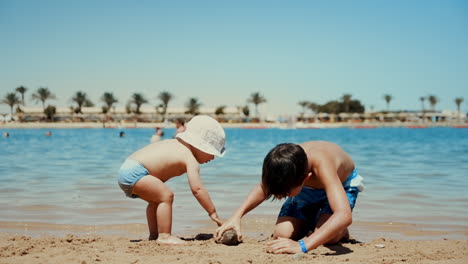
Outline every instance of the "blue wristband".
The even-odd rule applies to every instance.
[[[308,251],[303,240],[300,240],[298,241],[301,248],[302,252],[307,253]]]

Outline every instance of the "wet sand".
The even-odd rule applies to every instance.
[[[76,225],[61,225],[37,223],[7,222],[0,222],[0,263],[141,263],[280,263],[293,262],[304,263],[308,262],[319,263],[462,263],[468,263],[468,228],[464,226],[451,226],[442,230],[433,226],[414,225],[398,223],[380,223],[362,222],[354,223],[351,229],[352,239],[348,242],[328,247],[322,246],[306,254],[284,255],[274,255],[266,252],[266,243],[269,239],[274,222],[273,218],[265,217],[247,216],[243,222],[244,242],[236,246],[227,246],[215,243],[211,234],[216,227],[209,225],[186,233],[176,235],[187,240],[187,244],[180,246],[160,245],[147,239],[146,225],[142,224],[96,226]]]

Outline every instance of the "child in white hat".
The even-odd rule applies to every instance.
[[[199,115],[191,119],[186,126],[186,131],[178,134],[175,139],[169,139],[150,144],[130,155],[120,168],[119,172],[118,183],[127,196],[131,198],[140,198],[148,202],[146,211],[149,230],[149,239],[164,244],[181,244],[185,242],[171,234],[172,224],[172,206],[174,194],[165,183],[170,178],[187,173],[189,184],[193,194],[200,204],[206,211],[211,219],[219,226],[222,224],[207,190],[203,186],[200,176],[199,165],[213,160],[215,156],[222,157],[225,152],[225,132],[216,120],[208,116]]]

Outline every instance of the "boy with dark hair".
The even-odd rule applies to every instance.
[[[352,221],[351,213],[356,201],[358,193],[363,190],[362,179],[359,175],[351,158],[344,150],[334,143],[321,141],[309,141],[299,145],[290,143],[278,145],[270,151],[264,159],[262,175],[262,182],[255,187],[230,219],[217,229],[215,238],[220,239],[225,231],[233,228],[241,239],[242,238],[240,225],[242,217],[270,197],[280,199],[288,197],[282,207],[277,220],[273,236],[275,240],[268,242],[268,251],[272,253],[291,253],[306,252],[324,244],[333,244],[348,236],[348,227]]]

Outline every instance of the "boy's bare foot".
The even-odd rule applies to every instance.
[[[158,234],[155,235],[151,234],[150,235],[148,239],[151,241],[153,240],[157,240],[158,238]]]
[[[186,242],[175,236],[168,234],[160,234],[156,241],[161,244],[172,245],[176,245],[185,244]]]

